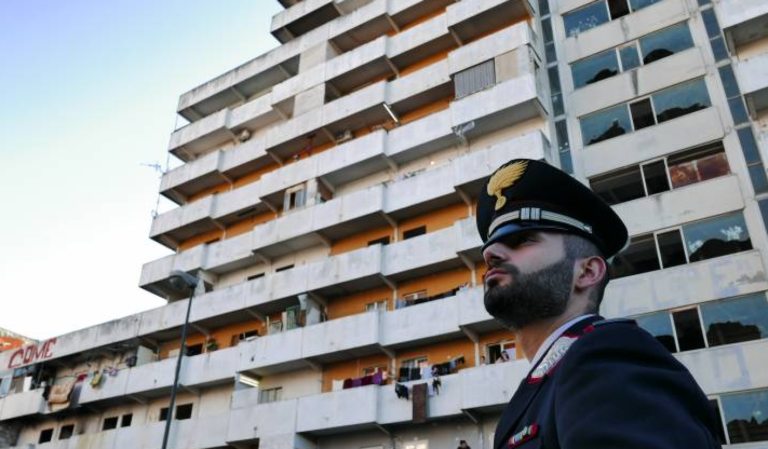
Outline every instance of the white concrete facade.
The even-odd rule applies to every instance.
[[[524,359],[480,366],[480,360],[514,339],[486,312],[483,304],[481,242],[475,228],[475,202],[483,183],[498,166],[512,158],[526,157],[573,169],[573,175],[588,184],[599,178],[622,182],[621,174],[637,168],[642,196],[613,200],[633,239],[649,238],[659,261],[665,256],[658,236],[678,232],[686,259],[676,266],[646,270],[610,281],[600,313],[607,317],[669,317],[692,310],[701,322],[703,346],[674,352],[720,410],[726,447],[768,448],[768,440],[741,444],[726,406],[731,398],[768,396],[768,329],[743,341],[719,343],[706,334],[707,311],[746,299],[762,308],[751,315],[768,314],[768,239],[764,220],[768,217],[768,192],[759,184],[768,152],[768,10],[761,0],[666,0],[632,3],[629,13],[568,36],[565,20],[595,2],[588,0],[280,0],[286,9],[273,18],[271,32],[282,45],[180,96],[177,112],[191,123],[173,132],[167,150],[186,163],[163,175],[159,191],[179,206],[152,219],[150,237],[173,252],[142,267],[139,286],[169,300],[164,306],[0,354],[0,378],[11,378],[0,389],[0,430],[17,429],[11,442],[0,431],[0,448],[160,448],[182,326],[190,300],[169,282],[173,269],[195,274],[204,281],[190,305],[191,343],[200,353],[183,357],[176,414],[188,413],[173,422],[170,447],[181,449],[225,448],[296,449],[408,449],[423,441],[427,448],[454,447],[465,438],[473,448],[488,449],[501,411],[530,367]],[[426,423],[415,424],[413,403],[396,396],[392,377],[424,355],[432,365],[463,357],[467,365],[442,378],[442,392],[427,398]],[[689,257],[699,246],[685,234],[721,217],[737,217],[739,224],[720,233],[749,234],[749,244],[735,252],[696,259]],[[681,186],[672,185],[675,164],[698,162],[697,149],[718,144],[728,170]],[[589,145],[582,143],[583,119],[625,104],[630,128]],[[34,376],[50,376],[58,387],[86,374],[77,389],[76,407],[54,412]],[[614,51],[616,72],[576,89],[573,65]],[[685,24],[691,40],[660,58],[644,60],[649,37]],[[661,117],[664,94],[699,79],[709,100],[687,111],[683,93],[664,100],[684,111]],[[457,99],[457,74],[493,63],[493,80]],[[368,373],[383,366],[391,378],[386,384],[341,389],[338,382]],[[667,188],[652,192],[650,167],[663,166]],[[629,47],[637,48],[637,65],[624,58]],[[739,95],[723,75],[731,67]],[[96,370],[104,374],[101,383],[90,384]],[[640,104],[649,104],[650,115],[640,116]],[[746,119],[733,106],[743,100]],[[754,150],[744,136],[754,131]],[[248,225],[249,217],[272,216]],[[201,238],[221,231],[215,240]]]

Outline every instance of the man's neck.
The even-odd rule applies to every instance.
[[[570,306],[563,315],[533,323],[521,329],[516,332],[516,342],[521,348],[526,358],[531,361],[537,353],[539,349],[546,339],[556,330],[564,324],[573,319],[588,313],[580,308],[573,311]]]

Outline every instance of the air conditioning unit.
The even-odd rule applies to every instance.
[[[353,135],[350,129],[336,135],[335,140],[337,144],[340,144],[348,141],[353,139]]]

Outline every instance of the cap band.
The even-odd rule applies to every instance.
[[[518,210],[503,214],[494,219],[489,227],[488,236],[492,236],[494,231],[501,225],[511,221],[518,220],[533,221],[544,220],[567,225],[573,227],[589,234],[593,234],[592,227],[580,221],[568,216],[557,213],[530,207],[526,207]]]

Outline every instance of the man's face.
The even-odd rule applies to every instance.
[[[563,235],[558,233],[530,231],[516,233],[501,241],[493,244],[484,250],[483,254],[488,270],[484,277],[485,295],[484,299],[486,310],[494,317],[515,332],[537,321],[558,316],[565,312],[573,288],[574,260],[566,256]]]

